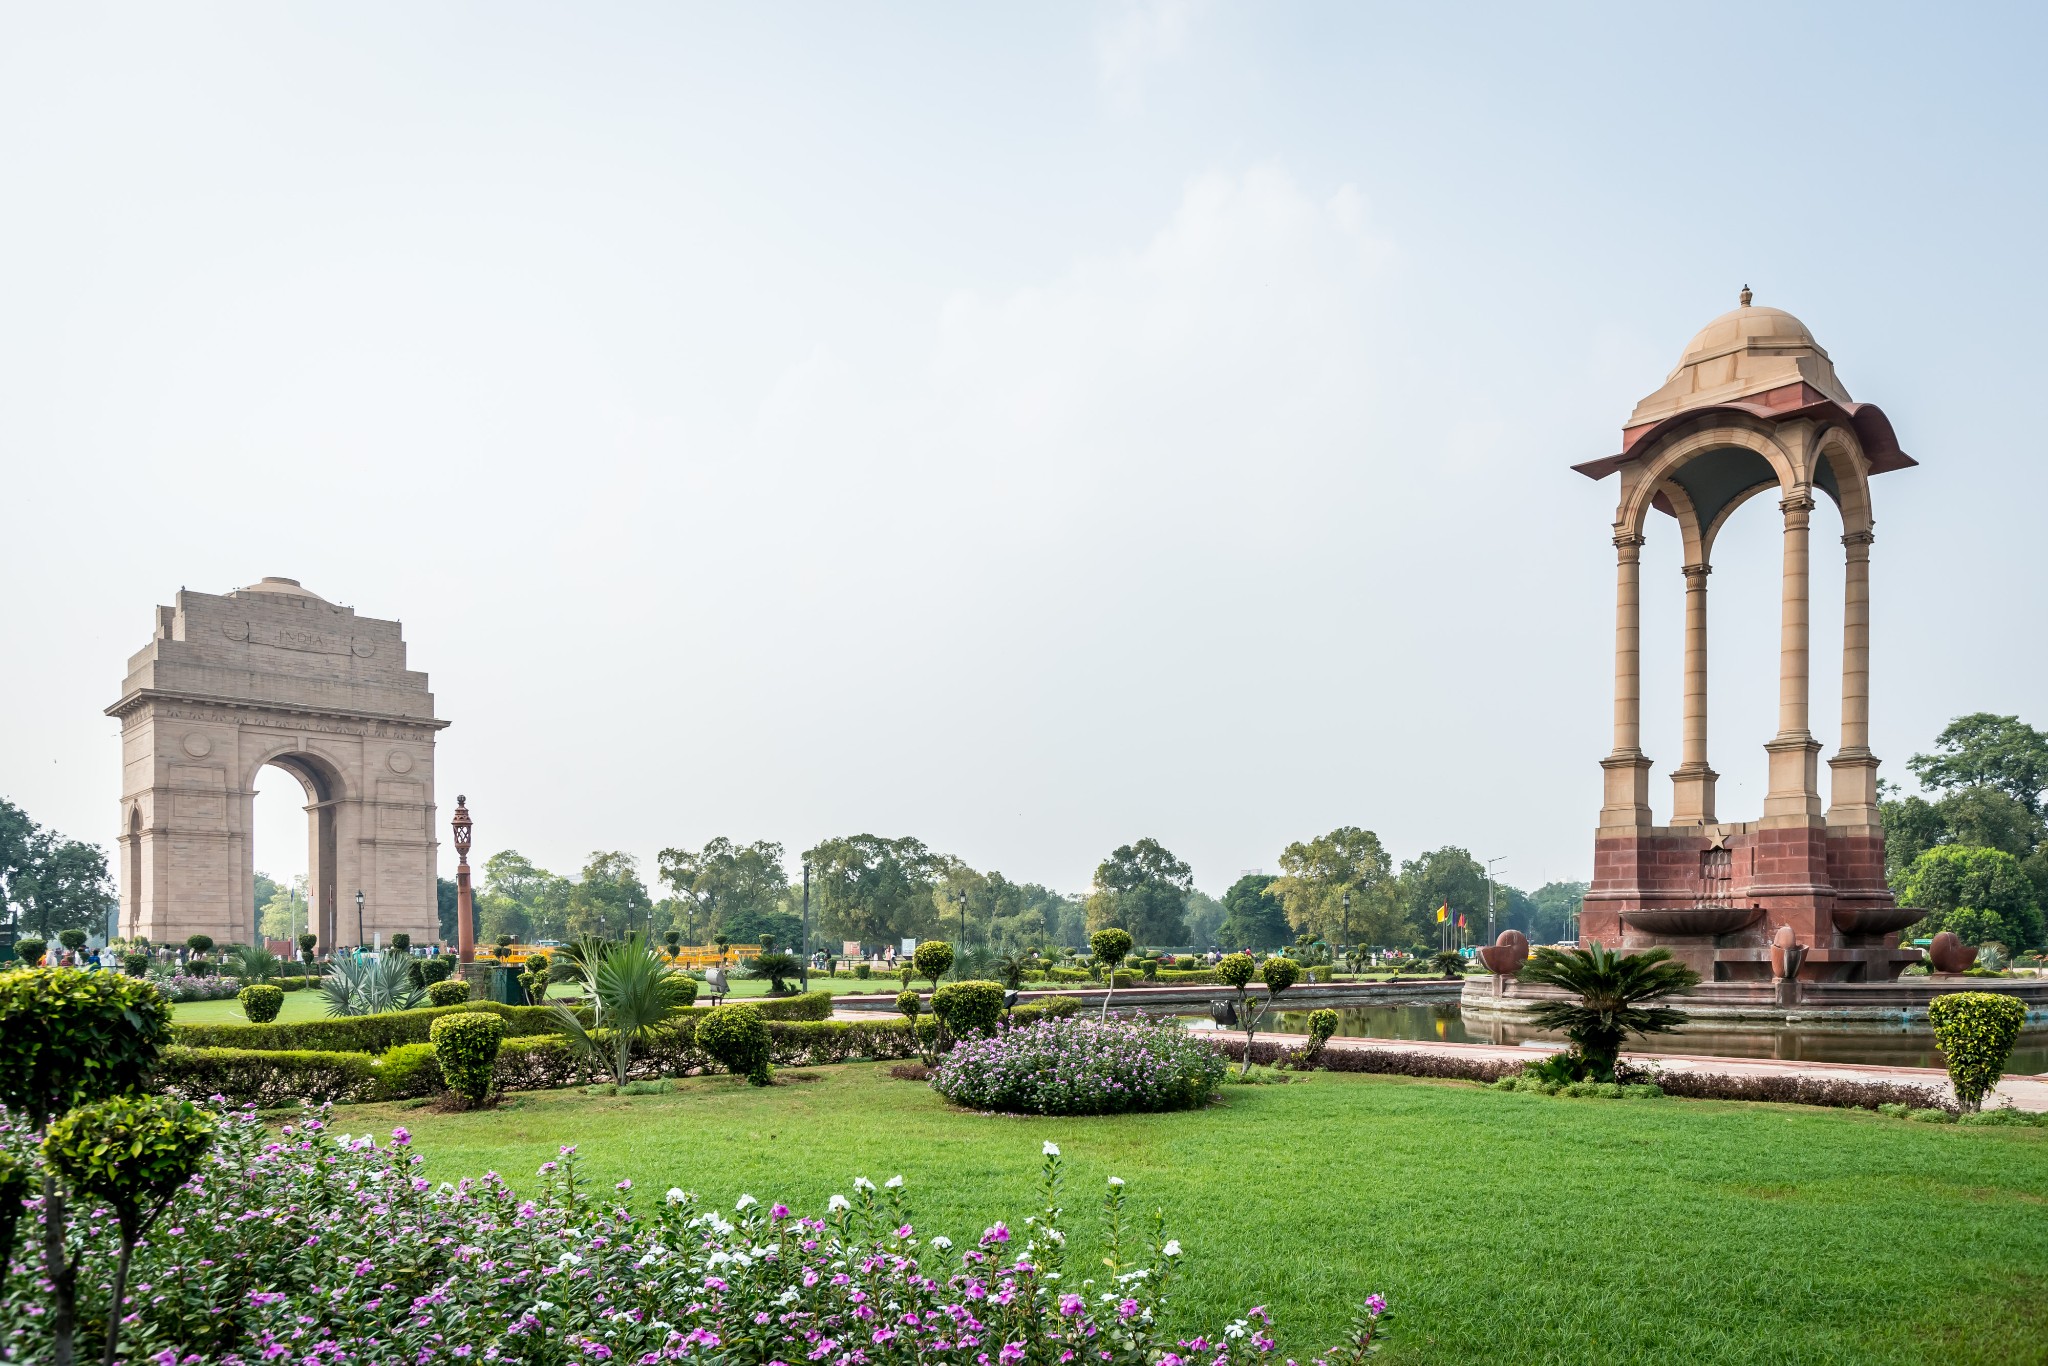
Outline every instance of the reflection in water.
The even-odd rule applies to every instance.
[[[1629,1048],[1649,1052],[1896,1066],[1943,1067],[1942,1059],[1929,1034],[1898,1029],[1777,1025],[1759,1025],[1742,1031],[1711,1023],[1642,1041],[1632,1039]],[[1472,1043],[1519,1044],[1527,1040],[1561,1041],[1560,1036],[1509,1022],[1488,1019],[1465,1022],[1457,1003],[1340,1008],[1337,1036]],[[2048,1073],[2048,1028],[2032,1028],[2022,1033],[2005,1070],[2022,1075]],[[1271,1028],[1294,1033],[1307,1032],[1307,1011],[1282,1012]]]

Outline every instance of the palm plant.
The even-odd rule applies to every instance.
[[[1577,999],[1538,1002],[1529,1015],[1538,1027],[1560,1031],[1573,1043],[1569,1060],[1575,1079],[1611,1080],[1624,1037],[1671,1031],[1686,1022],[1682,1010],[1643,1004],[1686,991],[1700,981],[1699,974],[1676,960],[1663,947],[1626,955],[1611,952],[1595,941],[1586,949],[1564,951],[1548,948],[1537,949],[1520,973],[1521,979],[1553,986]]]
[[[591,1002],[592,1024],[586,1028],[577,1012],[561,1001],[549,1003],[554,1023],[577,1054],[592,1065],[605,1067],[619,1087],[626,1084],[633,1044],[662,1025],[680,1004],[676,989],[680,974],[652,950],[645,937],[636,932],[617,944],[586,937],[571,956]]]
[[[411,959],[392,956],[374,960],[358,953],[336,956],[320,984],[329,1016],[358,1016],[415,1008],[425,996],[425,989],[413,979]]]
[[[282,961],[266,947],[259,945],[234,947],[224,957],[223,966],[227,973],[246,984],[267,983],[282,975]]]

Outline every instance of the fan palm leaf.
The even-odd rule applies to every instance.
[[[425,990],[412,980],[411,959],[394,955],[374,960],[358,953],[337,956],[319,985],[329,1014],[335,1016],[356,1016],[415,1008],[425,996]]]

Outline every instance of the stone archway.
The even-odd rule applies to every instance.
[[[441,727],[425,674],[405,668],[405,646],[399,622],[359,617],[285,579],[270,578],[222,596],[180,590],[173,606],[158,607],[155,638],[131,659],[121,699],[106,710],[123,724],[120,933],[172,944],[199,932],[226,943],[256,941],[252,830],[256,775],[267,764],[298,778],[308,795],[311,917],[323,949],[407,933],[418,943],[438,939],[437,856],[434,821],[434,738]],[[354,897],[365,895],[359,933]]]

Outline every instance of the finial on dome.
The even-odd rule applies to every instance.
[[[1745,284],[1740,292],[1739,299],[1740,306],[1748,308],[1751,304],[1753,295],[1749,286]]]

